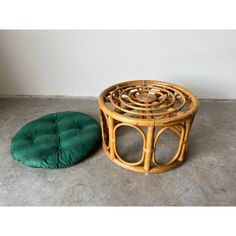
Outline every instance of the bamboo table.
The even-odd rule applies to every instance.
[[[103,142],[103,148],[108,158],[121,167],[138,172],[147,173],[159,173],[173,168],[184,162],[187,153],[189,132],[196,113],[198,110],[198,99],[188,90],[180,86],[165,82],[148,80],[138,80],[125,82],[114,85],[108,88],[101,93],[98,100],[100,111],[100,117]],[[117,137],[117,130],[123,126],[135,128],[141,135],[143,139],[143,143],[142,154],[140,160],[135,162],[129,162],[123,159],[119,154],[116,143]],[[164,163],[159,163],[155,156],[155,151],[160,135],[168,129],[179,137],[179,142],[177,152],[171,159]],[[143,127],[147,128],[145,133]],[[158,132],[154,131],[159,128]]]

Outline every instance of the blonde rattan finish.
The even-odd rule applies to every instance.
[[[188,144],[187,143],[190,129],[196,113],[198,110],[198,99],[191,92],[180,86],[160,81],[143,80],[131,81],[125,82],[111,86],[101,93],[98,100],[100,111],[100,117],[102,130],[103,144],[103,148],[108,158],[118,165],[125,168],[138,172],[149,173],[159,173],[173,168],[182,163],[186,158]],[[139,161],[135,162],[126,162],[119,154],[117,147],[117,129],[124,126],[132,127],[140,133],[143,139],[143,152]],[[177,152],[170,160],[165,163],[158,163],[155,157],[155,151],[160,135],[167,130],[173,131],[179,138],[179,144]],[[145,126],[147,131],[143,131]]]

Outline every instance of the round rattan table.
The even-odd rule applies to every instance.
[[[183,163],[186,158],[189,132],[196,113],[198,110],[198,98],[188,90],[180,86],[173,84],[160,81],[146,80],[138,80],[120,83],[112,86],[103,91],[100,95],[98,99],[103,142],[102,141],[103,148],[108,158],[121,167],[138,172],[147,173],[157,173],[169,170]],[[143,143],[142,154],[139,161],[132,162],[124,160],[117,149],[117,130],[121,127],[127,126],[136,129],[141,135],[143,139]],[[167,130],[171,131],[179,137],[179,142],[176,154],[164,163],[159,163],[155,156],[158,140],[162,133]]]

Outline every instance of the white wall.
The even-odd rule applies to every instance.
[[[236,31],[0,31],[0,95],[44,95],[97,96],[103,89],[112,84],[123,81],[137,79],[152,79],[168,81],[182,85],[188,88],[201,98],[213,98],[236,99]]]

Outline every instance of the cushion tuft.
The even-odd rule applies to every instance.
[[[98,147],[101,139],[100,127],[97,121],[88,115],[80,112],[71,112],[62,112],[49,114],[30,122],[20,129],[14,137],[13,137],[11,145],[11,152],[14,159],[29,167],[42,168],[64,168],[75,164],[87,157],[90,153]]]

